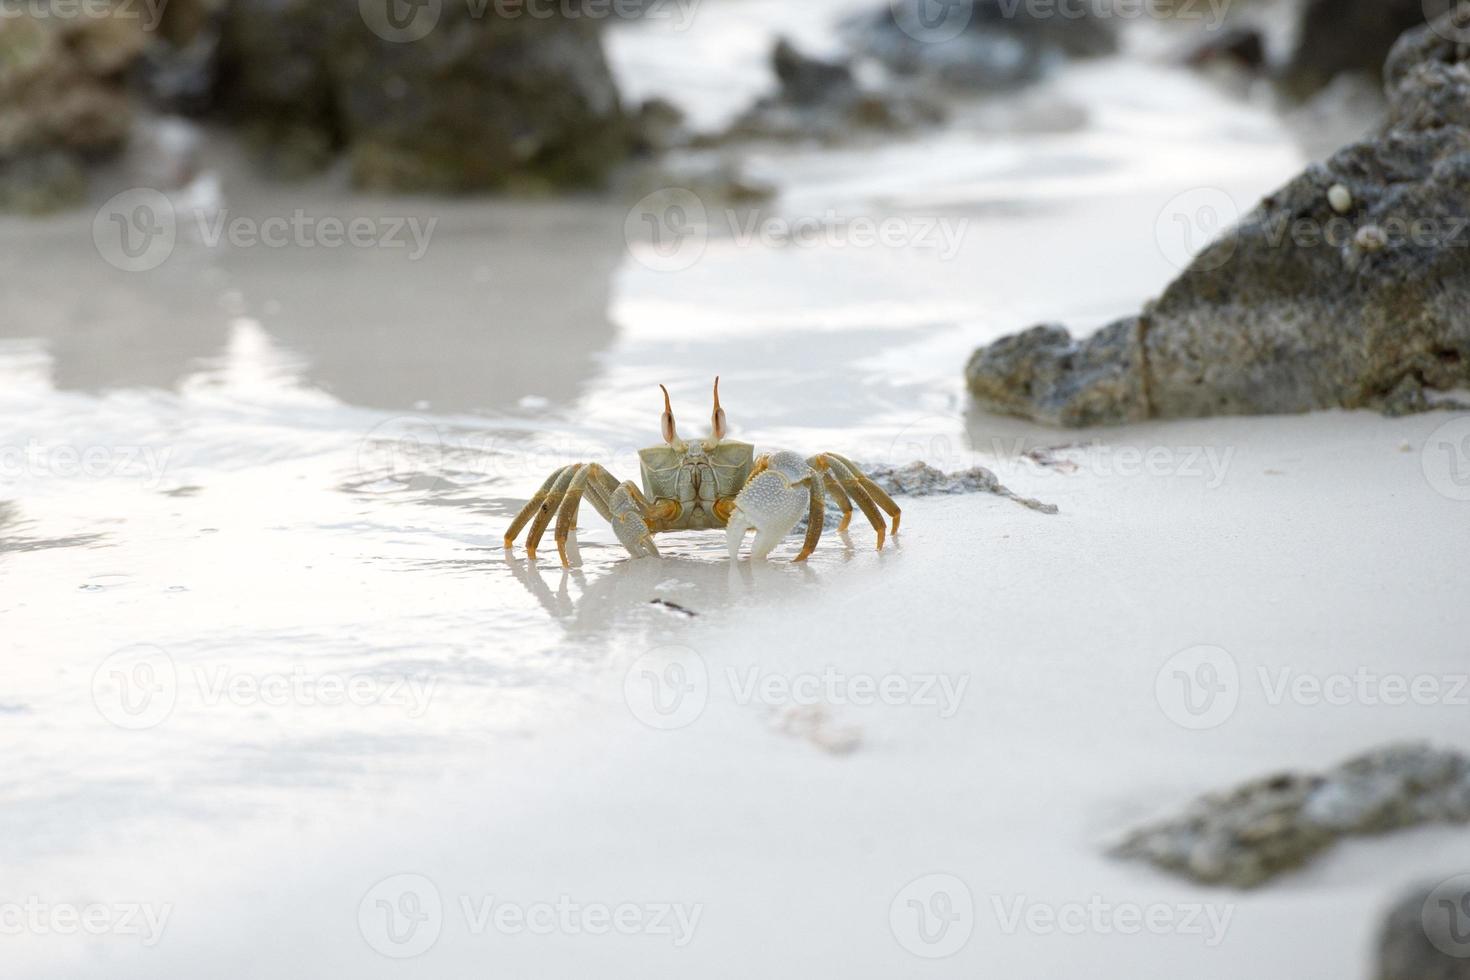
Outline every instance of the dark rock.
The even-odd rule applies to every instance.
[[[201,117],[215,108],[219,70],[221,36],[226,0],[170,0],[162,9],[162,19],[144,52],[136,71],[139,88],[151,104],[170,113]]]
[[[1323,774],[1283,773],[1252,781],[1226,793],[1208,795],[1197,801],[1180,817],[1135,831],[1113,850],[1116,856],[1141,860],[1203,883],[1250,888],[1299,867],[1346,836],[1377,834],[1427,823],[1470,823],[1470,757],[1420,744],[1393,745],[1354,758]]]
[[[1055,325],[1038,326],[1001,340],[974,353],[966,372],[973,395],[988,408],[1004,414],[1022,415],[1055,425],[1077,427],[1147,418],[1147,400],[1142,387],[1143,373],[1140,318],[1129,318],[1106,327],[1084,343],[1073,340],[1065,328]]]
[[[1311,0],[1304,7],[1299,25],[1297,46],[1281,75],[1280,82],[1287,92],[1297,98],[1304,98],[1327,85],[1339,73],[1357,71],[1378,75],[1391,48],[1403,33],[1425,23],[1427,15],[1438,17],[1454,6],[1454,0]]]
[[[784,100],[796,105],[817,105],[834,100],[848,99],[855,95],[857,86],[849,66],[825,61],[800,54],[786,38],[777,41],[772,56],[772,66],[781,88],[781,95]]]
[[[756,139],[787,140],[809,139],[834,144],[864,130],[903,132],[942,122],[946,114],[939,102],[914,92],[911,85],[895,84],[881,91],[864,90],[856,81],[849,64],[825,61],[800,54],[786,39],[777,42],[772,54],[772,66],[780,87],[775,95],[761,99],[735,121],[719,141]]]
[[[1072,341],[1059,327],[1008,338],[977,352],[966,371],[970,389],[983,408],[1063,425],[1122,423],[1143,418],[1300,412],[1331,407],[1413,411],[1431,406],[1430,392],[1451,392],[1470,385],[1470,129],[1462,124],[1470,102],[1469,47],[1442,42],[1449,20],[1406,34],[1390,60],[1390,119],[1382,135],[1348,146],[1265,199],[1236,226],[1205,249],[1142,315],[1118,323],[1084,340]],[[1349,207],[1340,213],[1328,199],[1337,184],[1348,192]]]
[[[1220,64],[1226,64],[1256,72],[1265,66],[1266,52],[1264,37],[1258,28],[1242,25],[1225,28],[1212,34],[1194,48],[1186,57],[1186,63],[1194,67],[1205,67]]]
[[[249,121],[259,143],[299,148],[278,161],[287,167],[318,162],[340,146],[348,150],[357,184],[374,189],[459,192],[528,181],[568,186],[595,182],[632,147],[631,137],[602,48],[596,23],[586,18],[505,17],[459,4],[444,4],[432,29],[410,42],[388,39],[366,24],[355,0],[233,0],[224,21],[222,69],[233,113]]]
[[[850,44],[859,52],[872,56],[899,74],[928,77],[965,91],[1008,88],[1035,81],[1060,60],[1110,54],[1118,48],[1114,27],[1082,6],[1060,5],[1044,11],[1032,5],[1001,0],[952,0],[942,6],[925,0],[903,0],[852,20],[843,28]]]
[[[1457,875],[1441,882],[1424,883],[1405,894],[1390,910],[1379,935],[1375,980],[1470,980],[1470,935],[1465,931],[1470,925],[1470,876]]]
[[[652,98],[642,103],[632,121],[633,138],[636,150],[641,154],[655,156],[675,148],[689,145],[693,136],[686,124],[686,118],[684,112],[666,99]]]
[[[884,464],[860,464],[861,470],[886,492],[893,496],[912,496],[916,497],[970,493],[989,493],[1012,500],[1030,509],[1047,514],[1058,514],[1057,506],[1021,496],[1001,484],[996,474],[987,468],[978,466],[951,473],[946,473],[921,461],[916,461],[903,466]]]

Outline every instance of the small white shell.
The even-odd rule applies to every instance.
[[[1329,203],[1333,210],[1339,214],[1345,214],[1353,207],[1353,199],[1350,191],[1345,185],[1338,183],[1329,188],[1327,195]]]
[[[1364,226],[1358,230],[1354,238],[1354,243],[1362,252],[1377,252],[1388,246],[1387,237],[1382,228],[1372,224]]]

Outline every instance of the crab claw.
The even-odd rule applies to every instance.
[[[611,525],[617,538],[634,557],[659,557],[659,553],[654,543],[642,510],[624,485],[613,492],[609,502],[612,516]]]
[[[752,525],[757,531],[751,550],[751,557],[764,559],[808,511],[813,471],[805,459],[794,452],[777,452],[758,461],[752,475],[737,496],[727,526],[727,542],[731,559],[736,558],[745,532]]]

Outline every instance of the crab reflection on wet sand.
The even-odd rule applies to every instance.
[[[828,451],[807,458],[784,450],[755,458],[752,444],[724,438],[728,429],[715,378],[710,437],[689,443],[678,436],[668,390],[661,385],[665,401],[660,426],[665,444],[639,450],[642,487],[618,479],[597,463],[574,463],[554,471],[516,516],[503,538],[508,550],[530,521],[524,544],[532,559],[547,527],[555,520],[555,539],[563,567],[569,565],[567,544],[585,494],[633,557],[660,557],[652,537],[666,531],[726,529],[729,555],[736,559],[745,531],[755,528],[751,557],[764,559],[804,516],[809,517],[804,542],[794,561],[804,561],[815,548],[822,534],[827,493],[843,511],[839,530],[846,530],[855,503],[873,526],[880,551],[888,533],[882,512],[892,518],[891,533],[897,535],[902,511],[887,494],[845,457]]]

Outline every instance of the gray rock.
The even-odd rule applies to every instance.
[[[1118,49],[1113,25],[1091,14],[1085,5],[1061,5],[1044,10],[1041,6],[997,0],[952,0],[942,5],[923,0],[903,0],[849,21],[843,28],[848,41],[858,52],[873,57],[900,75],[923,76],[964,91],[1007,89],[1038,80],[1054,65],[1065,59],[1104,55]]]
[[[1463,124],[1470,111],[1469,47],[1444,40],[1453,23],[1447,18],[1404,36],[1389,60],[1390,117],[1382,134],[1347,147],[1272,194],[1200,255],[1147,310],[1075,342],[1060,327],[1037,328],[975,352],[966,371],[969,388],[982,408],[1067,426],[1121,423],[1147,418],[1300,412],[1325,408],[1374,408],[1393,413],[1424,410],[1437,400],[1430,394],[1470,387],[1470,128]],[[1345,215],[1333,210],[1327,192],[1338,183],[1349,189],[1353,205]]]
[[[1302,7],[1295,49],[1281,73],[1280,84],[1292,97],[1305,98],[1329,84],[1338,74],[1346,72],[1366,72],[1378,78],[1388,52],[1402,34],[1425,23],[1427,15],[1440,16],[1453,6],[1455,0],[1311,0]]]
[[[631,135],[603,52],[596,22],[586,18],[501,17],[491,8],[444,4],[432,29],[415,41],[389,41],[366,25],[356,0],[233,0],[226,14],[223,33],[222,84],[234,114],[251,124],[258,143],[277,155],[278,170],[308,170],[321,164],[339,147],[348,150],[357,184],[374,189],[452,192],[501,187],[513,183],[576,185],[596,182],[631,149]]]
[[[1376,834],[1426,823],[1470,823],[1470,757],[1420,744],[1396,744],[1355,757],[1322,774],[1283,773],[1252,781],[1228,792],[1202,797],[1177,818],[1131,832],[1114,850],[1115,856],[1148,861],[1156,866],[1203,883],[1250,888],[1303,865],[1345,836]]]
[[[860,468],[879,486],[892,496],[913,496],[917,497],[969,493],[991,493],[1014,501],[1030,509],[1047,514],[1059,513],[1056,506],[1018,495],[1000,483],[995,474],[987,468],[977,466],[969,469],[948,474],[921,461],[916,461],[901,467],[884,464],[861,464]]]
[[[1470,980],[1470,946],[1461,930],[1470,924],[1463,910],[1470,909],[1470,891],[1462,884],[1445,886],[1451,879],[1441,882],[1425,883],[1406,893],[1391,909],[1379,934],[1375,980]],[[1455,931],[1451,933],[1449,921],[1441,916],[1456,915]],[[1443,902],[1451,902],[1451,908],[1445,908]]]
[[[920,94],[901,82],[879,90],[864,89],[858,84],[849,65],[805,56],[782,38],[772,52],[772,68],[780,86],[776,94],[761,99],[739,117],[716,142],[756,139],[781,140],[812,140],[836,144],[861,131],[907,132],[944,121],[946,113],[940,101]]]

